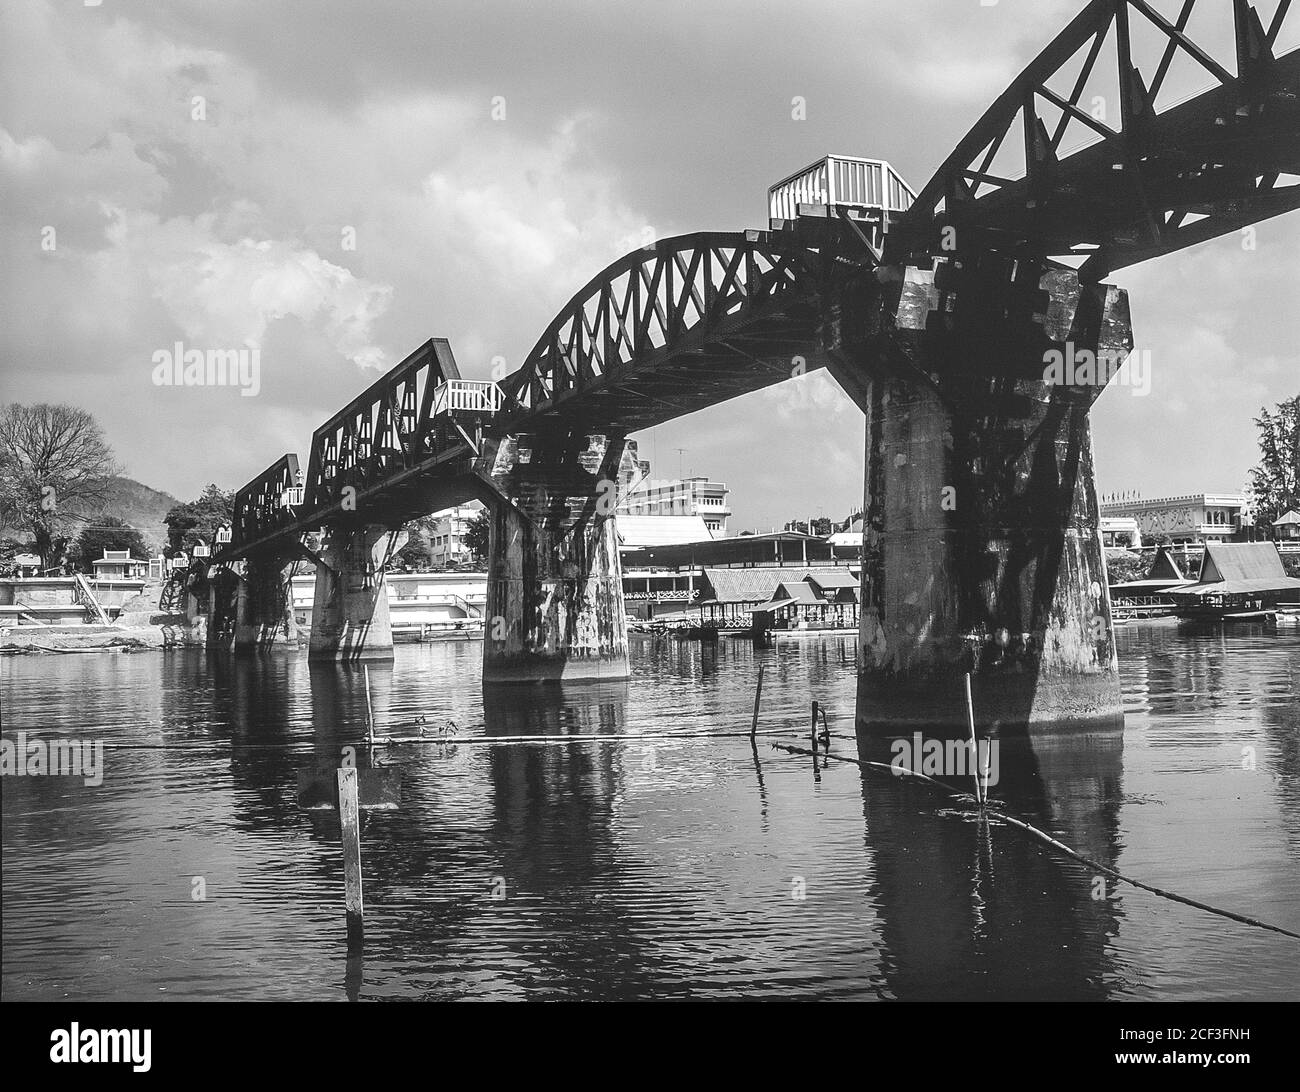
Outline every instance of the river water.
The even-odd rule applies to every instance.
[[[810,759],[746,739],[759,663],[766,665],[760,728],[806,738],[809,700],[825,703],[834,733],[853,732],[852,642],[829,638],[756,651],[747,642],[635,644],[633,679],[620,685],[481,692],[478,642],[398,647],[395,662],[369,668],[378,733],[407,733],[418,717],[460,725],[457,740],[393,746],[383,763],[401,770],[401,809],[362,815],[367,941],[362,959],[346,959],[338,817],[297,806],[296,771],[338,764],[341,748],[362,738],[366,701],[360,669],[308,666],[304,654],[212,659],[199,652],[7,657],[0,664],[4,737],[103,739],[106,774],[97,788],[72,777],[3,778],[3,999],[695,998],[1299,999],[1300,942],[1118,885],[1005,825],[987,825],[930,785],[832,760],[815,779]],[[1104,864],[1164,888],[1300,932],[1300,633],[1252,628],[1194,635],[1167,623],[1137,623],[1119,631],[1126,715],[1123,732],[1045,736],[1002,750],[996,796],[1009,810]],[[833,749],[856,755],[851,738],[836,738]]]

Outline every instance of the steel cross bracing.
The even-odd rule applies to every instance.
[[[664,240],[623,257],[587,283],[559,313],[518,370],[501,384],[508,404],[500,425],[508,430],[540,415],[579,420],[594,431],[606,429],[626,434],[792,377],[791,358],[814,339],[817,318],[816,279],[817,255],[771,233],[752,231],[743,233],[702,233]]]
[[[986,254],[1061,260],[1078,268],[1080,281],[1095,283],[1115,269],[1190,246],[1300,206],[1300,186],[1282,176],[1300,174],[1300,49],[1276,58],[1273,49],[1290,17],[1291,0],[1279,0],[1266,21],[1247,0],[1093,0],[996,100],[906,210],[882,220],[883,234],[871,237],[830,209],[778,223],[782,231],[696,234],[661,241],[618,259],[574,295],[548,327],[519,370],[500,382],[503,402],[497,413],[436,412],[435,389],[460,377],[446,341],[429,341],[316,431],[302,481],[295,456],[286,456],[237,492],[234,540],[217,558],[226,561],[282,545],[331,520],[348,520],[360,508],[393,524],[464,499],[482,440],[559,425],[623,435],[779,382],[825,362],[817,355],[828,300],[840,284],[878,263],[926,263],[945,253],[945,229],[956,235],[956,258]],[[1172,69],[1181,60],[1193,63],[1213,86],[1183,102],[1157,109]],[[1198,10],[1231,7],[1231,57],[1194,31]],[[1102,120],[1085,96],[1106,64],[1111,65],[1118,89],[1118,117]],[[999,173],[994,168],[1008,147],[1019,152],[1020,171]],[[1095,142],[1071,155],[1062,150],[1081,132]]]
[[[314,432],[301,506],[283,508],[280,462],[238,492],[235,506],[242,514],[225,561],[362,510],[396,524],[426,512],[433,478],[452,476],[469,483],[482,438],[576,422],[594,432],[628,433],[791,378],[798,353],[816,342],[821,261],[791,237],[775,243],[768,232],[705,233],[664,240],[619,259],[571,298],[519,370],[500,382],[504,405],[492,417],[466,421],[467,414],[433,412],[434,391],[441,381],[459,376],[447,342],[430,341]],[[802,368],[821,366],[811,358]]]
[[[301,505],[296,506],[289,502],[296,499],[295,491],[303,483],[296,454],[285,454],[256,478],[235,493],[232,543],[253,542],[279,535],[296,524]]]
[[[1267,24],[1247,0],[1169,0],[1170,20],[1149,0],[1093,0],[990,107],[920,193],[887,242],[886,259],[903,261],[910,250],[937,249],[942,227],[953,226],[961,249],[1022,249],[1040,255],[1083,258],[1080,277],[1096,282],[1117,269],[1225,234],[1300,206],[1300,186],[1279,179],[1300,172],[1300,49],[1276,59],[1272,50],[1290,15],[1291,0],[1280,0]],[[1159,113],[1155,108],[1172,68],[1181,59],[1189,60],[1212,87]],[[1200,40],[1188,30],[1199,13],[1231,4],[1232,42]],[[1103,63],[1114,65],[1119,108],[1100,121],[1090,97]],[[1020,178],[993,173],[993,163],[1013,144]],[[1063,144],[1082,134],[1096,143],[1062,159]]]

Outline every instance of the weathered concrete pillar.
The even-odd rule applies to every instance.
[[[508,436],[492,449],[489,475],[497,495],[492,502],[483,670],[484,682],[570,681],[624,679],[629,673],[626,627],[614,511],[617,501],[618,466],[624,439],[561,429],[552,433]]]
[[[208,582],[208,618],[205,642],[208,649],[216,651],[231,651],[234,645],[235,632],[240,588],[243,582],[237,574],[223,566],[210,574]]]
[[[883,286],[867,308],[868,319],[838,345],[838,367],[857,377],[856,397],[867,414],[864,536],[857,723],[861,731],[917,725],[962,730],[965,724],[963,674],[972,672],[976,721],[983,726],[1112,724],[1122,713],[1095,486],[1088,415],[1091,404],[1132,346],[1126,295],[1105,285],[1081,286],[1073,272],[1010,262],[948,271],[895,267],[877,272]],[[1058,353],[1075,366],[1052,372]]]
[[[393,645],[385,572],[385,564],[398,533],[381,526],[361,525],[329,528],[320,553],[323,564],[317,566],[308,659],[327,660],[393,659]]]
[[[236,652],[268,647],[297,647],[296,627],[292,617],[292,599],[289,581],[285,573],[286,559],[280,555],[250,556],[245,562],[244,571],[235,588],[234,648]]]

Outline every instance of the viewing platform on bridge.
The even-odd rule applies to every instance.
[[[800,205],[891,213],[905,213],[915,198],[915,192],[887,161],[839,155],[829,155],[769,187],[769,214],[772,219],[791,220],[800,215]]]
[[[434,416],[463,413],[480,415],[498,413],[502,407],[503,395],[496,382],[455,379],[447,381],[437,386],[434,396],[433,409]]]
[[[770,227],[775,232],[798,225],[802,237],[808,244],[825,245],[824,234],[831,221],[848,222],[877,262],[882,258],[885,236],[915,201],[915,192],[887,161],[839,155],[828,155],[770,187],[768,193]]]

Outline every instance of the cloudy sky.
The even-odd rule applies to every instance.
[[[235,488],[289,449],[305,456],[313,428],[429,336],[448,337],[465,375],[486,378],[497,355],[513,370],[572,292],[616,257],[651,237],[766,226],[766,186],[829,151],[887,158],[918,188],[991,100],[1076,11],[1083,0],[858,0],[840,3],[695,0],[684,3],[290,0],[21,0],[0,12],[0,228],[6,257],[0,288],[0,400],[73,402],[96,412],[129,476],[189,499],[208,481]],[[1253,416],[1300,389],[1295,292],[1300,213],[1260,225],[1254,251],[1230,237],[1116,275],[1131,292],[1138,344],[1152,353],[1151,396],[1108,390],[1094,414],[1100,489],[1158,493],[1239,488],[1255,456]],[[862,418],[829,379],[816,375],[660,427],[636,437],[659,478],[694,471],[730,484],[737,527],[776,525],[795,515],[841,515],[861,500]],[[261,392],[155,386],[152,355],[179,341],[199,348],[261,346]],[[792,118],[793,97],[806,100],[806,119]]]

